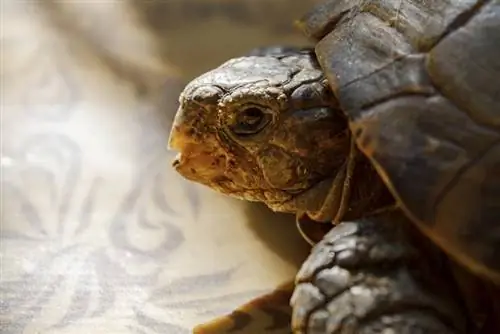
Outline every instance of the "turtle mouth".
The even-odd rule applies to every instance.
[[[216,145],[211,145],[209,141],[201,142],[190,137],[189,134],[180,127],[174,127],[169,139],[168,149],[178,152],[172,161],[171,165],[178,173],[188,180],[204,185],[220,193],[241,199],[253,201],[266,201],[264,190],[253,187],[246,187],[227,175],[228,169],[225,152]]]
[[[168,149],[177,152],[171,164],[176,171],[184,177],[195,182],[202,183],[206,183],[204,180],[208,171],[211,170],[212,177],[217,168],[207,168],[211,165],[214,167],[214,154],[213,150],[210,150],[208,145],[201,143],[190,136],[183,126],[173,125],[171,133],[168,142]],[[196,165],[196,169],[192,167]]]
[[[298,211],[315,211],[319,209],[317,206],[325,196],[325,193],[332,183],[330,179],[320,181],[307,188],[293,191],[288,191],[277,189],[266,189],[255,187],[246,187],[236,182],[225,174],[226,167],[222,159],[217,158],[217,152],[206,147],[208,146],[183,137],[178,134],[170,137],[168,149],[178,151],[171,164],[176,171],[186,179],[199,184],[206,186],[219,193],[243,200],[254,202],[262,202],[272,210],[278,212],[295,213]]]
[[[248,183],[247,179],[239,175],[238,171],[227,165],[226,157],[223,150],[208,139],[201,142],[189,135],[189,129],[178,125],[173,127],[168,144],[168,150],[178,151],[171,164],[174,169],[187,180],[206,186],[217,192],[239,199],[255,202],[262,202],[274,211],[292,213],[299,211],[310,211],[314,212],[320,209],[318,205],[324,201],[326,194],[331,187],[333,181],[329,179],[319,180],[308,188],[288,190],[260,187],[262,180]]]
[[[209,151],[201,150],[194,150],[190,146],[186,152],[182,151],[178,153],[172,162],[172,167],[180,174],[187,179],[199,183],[213,187],[218,184],[227,183],[228,180],[220,166],[222,165],[221,158]]]
[[[194,151],[188,147],[187,153],[183,151],[178,152],[172,161],[171,165],[178,173],[188,180],[206,186],[219,193],[243,200],[254,202],[260,202],[264,203],[275,211],[294,212],[292,209],[294,197],[300,195],[300,193],[294,194],[276,189],[264,189],[257,187],[246,186],[238,183],[230,177],[225,175],[224,163],[219,161],[214,161],[214,154],[210,152],[198,151]]]
[[[175,170],[176,169],[181,165],[182,156],[182,153],[180,152],[179,151],[173,160],[172,162],[172,166]]]

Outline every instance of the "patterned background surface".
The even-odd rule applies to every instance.
[[[302,0],[272,0],[68,1],[2,0],[1,72],[2,88],[1,270],[0,333],[188,333],[193,326],[227,312],[293,277],[308,248],[295,231],[291,217],[273,214],[263,207],[225,198],[209,190],[185,181],[169,167],[173,154],[165,149],[169,126],[177,105],[177,96],[187,80],[229,58],[243,53],[252,47],[276,43],[304,44],[290,23],[310,5]]]

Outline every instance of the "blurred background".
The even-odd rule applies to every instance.
[[[189,333],[193,326],[221,315],[293,278],[298,267],[307,255],[308,247],[299,237],[291,217],[272,213],[263,206],[230,199],[182,179],[170,166],[174,153],[166,150],[169,127],[177,107],[178,94],[189,80],[230,58],[242,55],[254,47],[276,44],[306,45],[307,41],[293,28],[292,21],[305,13],[315,0],[103,0],[97,1],[1,0],[1,264],[0,333]]]

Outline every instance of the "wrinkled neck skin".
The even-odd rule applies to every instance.
[[[350,185],[351,189],[349,194],[343,193],[345,178],[344,170],[340,170],[329,178],[324,180],[311,189],[306,191],[297,198],[295,212],[298,216],[306,214],[309,220],[320,222],[332,222],[339,212],[342,196],[348,196],[347,201],[347,207],[345,213],[340,218],[341,221],[353,220],[363,217],[394,204],[395,200],[369,161],[363,156],[359,154],[356,160],[356,164]],[[341,168],[345,169],[345,165]]]
[[[207,186],[221,193],[245,200],[262,202],[275,211],[294,213],[306,213],[317,221],[332,221],[337,214],[345,192],[346,170],[349,155],[352,151],[348,124],[318,64],[312,51],[288,49],[282,52],[278,49],[271,55],[255,53],[250,57],[236,58],[197,78],[187,85],[180,97],[180,106],[175,118],[169,142],[170,147],[180,152],[173,165],[176,170],[187,179]],[[358,154],[352,179],[344,218],[355,217],[386,202],[387,192],[380,179],[365,158]],[[256,108],[263,112],[265,121],[257,131],[242,135],[234,130],[244,112],[250,108]]]

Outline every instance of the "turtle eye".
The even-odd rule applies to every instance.
[[[269,113],[258,107],[252,106],[253,107],[248,107],[240,111],[236,114],[229,127],[231,131],[235,134],[239,136],[246,136],[255,134],[261,131],[271,120],[271,116]]]

